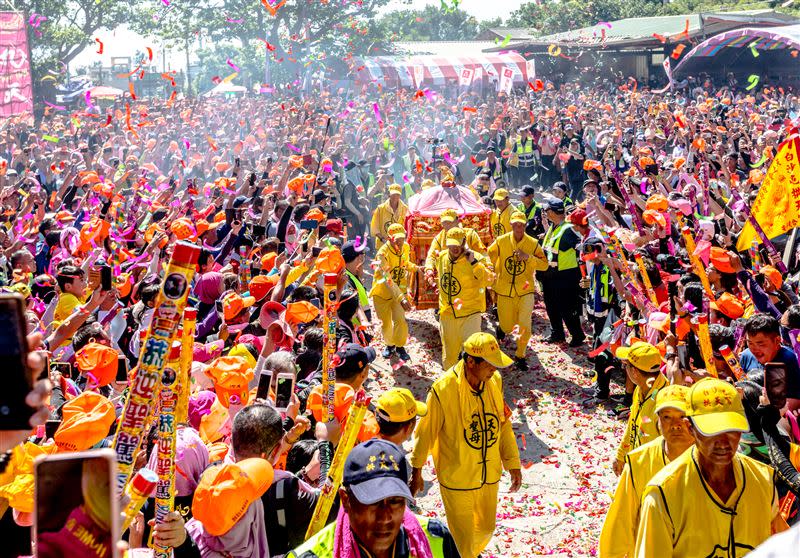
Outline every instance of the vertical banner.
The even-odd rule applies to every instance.
[[[33,108],[33,97],[28,45],[26,27],[24,17],[21,12],[0,12],[0,118],[6,118],[17,115],[27,114],[32,116]]]
[[[472,83],[474,72],[474,70],[465,68],[461,70],[459,82],[459,85],[465,87],[469,87]]]
[[[419,64],[415,64],[411,67],[413,68],[413,73],[415,84],[417,88],[421,88],[422,83],[424,79],[424,67]]]
[[[536,67],[534,58],[526,61],[526,80],[530,82],[534,82],[536,78]]]
[[[513,71],[509,68],[503,68],[501,73],[499,85],[499,91],[508,94],[511,92],[513,81]]]

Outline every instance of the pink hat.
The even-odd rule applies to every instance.
[[[204,344],[195,342],[193,346],[193,360],[202,363],[208,362],[220,356],[224,347],[224,341],[218,340]]]

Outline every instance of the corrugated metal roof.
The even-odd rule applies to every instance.
[[[487,29],[501,39],[509,35],[510,35],[511,40],[528,40],[534,38],[535,29],[525,28],[497,27],[493,28]]]

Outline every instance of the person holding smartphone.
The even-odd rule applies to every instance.
[[[770,315],[758,313],[749,318],[744,328],[748,347],[739,357],[742,368],[746,374],[763,369],[769,363],[780,363],[784,365],[786,370],[786,398],[789,411],[800,409],[800,368],[798,364],[797,355],[788,347],[782,345],[780,333],[780,322]]]

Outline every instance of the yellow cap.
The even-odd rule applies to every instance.
[[[496,368],[504,368],[510,366],[514,361],[501,351],[495,337],[489,333],[481,332],[472,334],[464,343],[463,347],[466,354],[484,359]]]
[[[442,211],[440,217],[440,221],[444,222],[446,221],[450,222],[451,221],[458,221],[458,214],[455,209],[449,208]]]
[[[388,185],[388,190],[390,195],[395,194],[399,195],[402,193],[402,189],[400,185],[396,183],[395,183]]]
[[[641,371],[653,373],[658,371],[661,365],[662,360],[661,355],[657,348],[651,344],[641,341],[633,343],[630,347],[621,347],[616,350],[615,356],[621,360],[625,360],[633,366]]]
[[[518,211],[516,211],[511,214],[510,219],[510,224],[517,223],[527,224],[527,220],[524,214]]]
[[[426,416],[427,412],[427,404],[416,400],[411,392],[405,388],[391,388],[378,397],[375,403],[376,415],[377,416],[387,421],[397,423],[406,422],[416,417]]]
[[[395,239],[405,238],[406,232],[402,224],[394,223],[388,227],[387,233],[390,238]]]
[[[672,408],[687,413],[688,405],[689,388],[681,385],[669,385],[659,391],[656,398],[655,409],[656,414],[663,409]]]
[[[465,231],[460,227],[454,227],[447,231],[446,240],[446,246],[461,246],[465,239]]]
[[[693,424],[698,431],[705,436],[713,436],[728,432],[749,432],[749,426],[740,397],[735,387],[727,382],[714,378],[706,378],[693,385],[689,392],[687,416],[691,417]]]
[[[432,187],[436,185],[434,181],[430,179],[424,179],[421,184],[421,189],[426,189]]]
[[[509,196],[507,189],[503,188],[499,188],[494,192],[493,196],[493,200],[500,200],[507,199]]]

